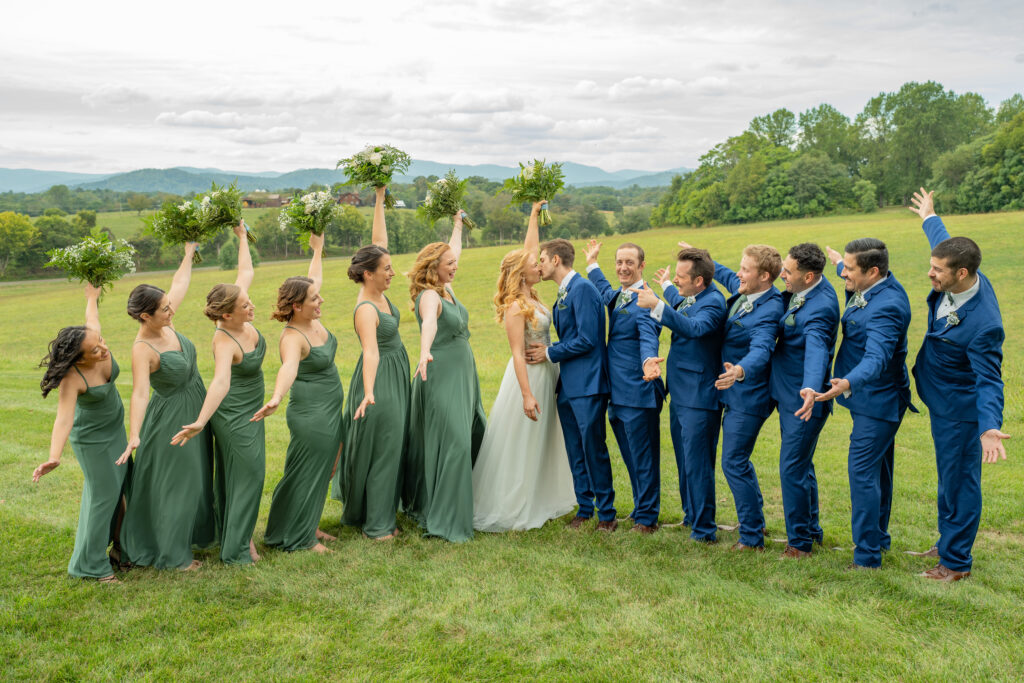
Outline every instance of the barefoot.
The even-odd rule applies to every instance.
[[[328,553],[332,553],[332,551],[321,543],[317,543],[317,544],[313,546],[310,550],[317,553],[321,554]]]
[[[111,574],[111,575],[97,579],[98,583],[107,584],[120,584],[121,582],[115,575]]]
[[[198,560],[194,560],[186,567],[182,567],[177,571],[185,572],[194,571],[198,569],[202,566],[202,562]]]
[[[337,540],[337,537],[333,536],[322,531],[318,529],[316,531],[316,538],[322,541],[332,542]]]
[[[250,558],[254,563],[259,561],[261,558],[257,551],[254,543],[250,539],[249,550]]]
[[[387,541],[396,539],[398,535],[397,529],[391,533],[387,535],[376,538],[372,540],[379,541]]]

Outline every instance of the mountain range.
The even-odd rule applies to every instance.
[[[24,169],[0,169],[0,192],[40,192],[59,184],[86,189],[107,189],[118,191],[151,192],[160,191],[184,195],[208,189],[212,181],[222,185],[234,182],[244,191],[305,188],[315,183],[330,185],[347,180],[344,171],[331,169],[302,169],[289,172],[245,172],[227,171],[215,168],[175,167],[164,169],[142,169],[116,174],[96,174]],[[630,169],[608,172],[594,166],[565,162],[562,166],[567,186],[607,186],[623,188],[636,184],[642,187],[668,186],[673,176],[688,171],[685,167],[656,172]],[[475,165],[449,164],[415,159],[406,174],[395,177],[395,182],[408,183],[418,176],[443,175],[451,168],[462,178],[475,175],[499,182],[518,172],[519,168],[488,164]]]

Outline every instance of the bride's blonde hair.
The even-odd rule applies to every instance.
[[[525,282],[525,270],[532,265],[532,261],[535,256],[533,252],[525,249],[518,249],[506,254],[501,263],[497,283],[497,292],[494,297],[497,323],[503,323],[506,311],[513,302],[518,302],[524,319],[526,323],[532,325],[535,317],[535,306],[531,303],[539,297],[533,286],[527,286]]]

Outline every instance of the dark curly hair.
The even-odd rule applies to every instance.
[[[40,383],[40,387],[44,398],[54,389],[58,387],[63,379],[83,355],[82,345],[85,339],[87,327],[80,325],[66,327],[60,330],[56,338],[49,343],[47,356],[43,358],[38,367],[47,367],[46,371]]]
[[[294,276],[285,280],[278,290],[278,297],[275,310],[271,314],[271,319],[286,323],[290,321],[293,315],[293,304],[301,304],[306,298],[310,286],[314,284],[314,280],[304,276]]]

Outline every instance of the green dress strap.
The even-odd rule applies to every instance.
[[[243,355],[246,353],[241,345],[236,338],[233,337],[230,333],[223,329],[218,327],[219,328],[215,328],[215,331],[220,331],[228,335],[230,339],[236,343]]]
[[[159,355],[161,355],[161,352],[157,349],[150,343],[147,341],[139,339],[140,340],[135,340],[134,344],[135,343],[139,343],[140,342],[145,344],[151,348],[155,352]]]
[[[311,349],[314,347],[306,335],[299,329],[289,325],[285,325],[285,329],[292,329],[298,332],[302,335],[309,345]]]
[[[85,384],[86,384],[87,390],[91,387],[90,386],[87,380],[84,375],[77,367],[78,366],[72,365],[73,369],[79,374]]]

